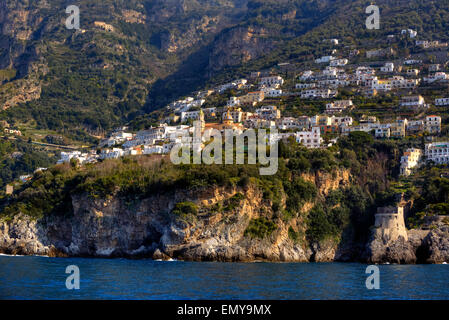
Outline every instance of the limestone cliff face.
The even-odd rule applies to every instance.
[[[310,261],[328,261],[339,260],[342,255],[337,248],[337,244],[331,241],[310,246],[305,239],[305,223],[301,215],[287,220],[273,211],[271,202],[263,197],[263,192],[251,184],[245,188],[235,187],[218,187],[187,191],[178,191],[167,194],[154,195],[142,200],[131,201],[121,197],[113,195],[107,199],[92,199],[84,195],[72,196],[73,214],[67,217],[56,217],[48,216],[36,221],[22,215],[16,216],[12,220],[0,222],[0,252],[16,254],[22,254],[82,256],[146,256],[163,259],[168,258],[202,261],[252,261],[256,260],[305,262]],[[252,220],[264,217],[277,225],[273,232],[264,237],[255,237],[245,233]],[[194,215],[179,216],[173,213],[173,209],[178,202],[194,202],[198,208],[198,213]],[[237,194],[243,195],[236,205],[229,208],[225,205]],[[289,230],[299,234],[294,241],[289,235]],[[311,209],[312,203],[306,203],[303,208],[305,212]]]
[[[34,1],[34,3],[30,5],[27,1],[10,1],[2,0],[0,3],[0,18],[2,22],[0,25],[0,31],[2,35],[5,35],[15,39],[25,41],[31,39],[32,35],[39,27],[43,20],[43,17],[39,14],[40,10],[49,8],[49,4],[46,0]]]
[[[302,174],[303,179],[312,183],[315,184],[320,194],[325,196],[329,194],[330,191],[343,187],[349,186],[351,179],[350,170],[339,169],[334,171],[330,173],[330,172],[319,171],[314,174]]]
[[[46,67],[43,63],[42,59],[38,58],[38,50],[34,45],[30,44],[33,39],[33,34],[40,31],[43,25],[44,17],[39,13],[50,6],[46,0],[36,1],[32,4],[27,1],[12,1],[0,0],[0,69],[15,69],[17,78],[5,84],[0,81],[0,104],[4,110],[17,105],[17,104],[39,99],[41,95],[41,85],[39,77],[46,74]]]
[[[135,203],[129,203],[122,199],[114,197],[107,200],[92,200],[82,196],[73,198],[74,215],[68,218],[59,218],[49,217],[36,221],[20,215],[9,221],[5,221],[0,224],[0,251],[15,254],[59,255],[80,256],[153,256],[157,258],[177,258],[187,260],[242,261],[262,260],[281,261],[307,261],[312,252],[294,243],[288,238],[288,225],[277,219],[279,228],[267,239],[253,239],[243,235],[251,220],[267,214],[268,207],[262,203],[262,193],[253,187],[242,190],[235,188],[227,189],[213,188],[206,190],[193,192],[176,192],[172,194],[154,196]],[[234,211],[211,212],[210,208],[216,204],[233,196],[238,192],[245,193],[245,198]],[[181,218],[171,213],[176,203],[183,201],[193,201],[198,204],[199,212],[196,216]]]
[[[221,33],[218,38],[214,41],[214,45],[211,51],[209,59],[209,67],[212,72],[223,69],[225,67],[239,65],[267,54],[276,47],[276,42],[271,38],[272,34],[266,28],[249,26],[237,26]]]

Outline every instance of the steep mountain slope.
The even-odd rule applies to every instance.
[[[1,101],[4,109],[8,108],[12,118],[35,119],[39,126],[60,129],[64,127],[86,129],[108,128],[113,124],[119,123],[132,113],[140,110],[146,101],[150,84],[176,70],[177,66],[195,45],[234,21],[234,15],[238,14],[243,3],[236,1],[237,7],[231,1],[218,1],[214,3],[206,1],[106,1],[92,3],[88,1],[80,1],[81,30],[76,31],[65,29],[66,4],[55,1],[0,1],[1,36],[1,68],[16,75],[3,81]],[[15,103],[4,103],[17,96],[27,96],[27,99],[15,99]],[[16,108],[17,103],[27,101],[28,105]],[[114,28],[110,33],[102,28],[109,25]],[[30,95],[34,90],[40,94]]]
[[[326,9],[330,12],[326,14],[310,16],[316,27],[302,35],[283,42],[281,46],[269,51],[262,58],[254,59],[243,65],[236,65],[232,68],[225,70],[211,78],[211,83],[219,83],[227,79],[231,79],[234,74],[244,74],[252,70],[256,70],[272,67],[281,62],[302,63],[315,57],[329,54],[334,47],[322,40],[333,38],[340,39],[339,54],[352,48],[369,48],[384,47],[388,44],[386,40],[388,35],[399,35],[401,30],[411,28],[417,31],[419,39],[449,41],[449,36],[447,32],[449,25],[449,1],[445,0],[439,1],[429,1],[415,0],[411,1],[397,0],[381,0],[374,3],[380,10],[380,30],[367,30],[366,25],[366,20],[369,15],[365,13],[365,9],[372,3],[368,1],[360,0],[349,1],[345,0],[336,0],[328,3],[322,3],[319,12],[323,13]],[[414,41],[402,39],[399,52],[405,54],[404,49],[413,49]]]
[[[55,1],[13,1],[1,0],[0,4],[1,46],[1,68],[3,72],[14,76],[2,78],[0,102],[5,110],[1,117],[17,121],[36,120],[37,127],[64,130],[77,130],[95,133],[133,118],[137,114],[160,107],[172,99],[202,87],[212,74],[217,74],[230,65],[235,66],[263,56],[271,50],[280,47],[283,42],[304,33],[318,22],[313,16],[325,17],[330,11],[314,5],[323,1],[264,1],[228,0],[206,1],[161,0],[105,1],[99,2],[79,1],[82,30],[75,31],[65,29],[65,9],[68,4]],[[103,30],[110,25],[112,31]]]
[[[136,0],[78,1],[81,15],[81,30],[76,32],[65,29],[65,8],[72,3],[50,0],[0,0],[0,103],[6,111],[0,112],[0,118],[20,122],[34,121],[39,129],[51,129],[73,134],[80,139],[88,133],[97,135],[107,129],[164,106],[168,102],[210,84],[216,84],[261,68],[268,68],[280,62],[302,62],[314,56],[329,53],[330,45],[322,40],[336,37],[343,41],[342,48],[347,46],[382,45],[387,35],[409,27],[416,29],[423,38],[448,40],[449,1],[423,1],[383,0],[375,2],[381,9],[381,30],[369,30],[365,29],[365,8],[371,3],[361,0],[213,0]],[[110,25],[112,31],[103,30]],[[405,49],[412,43],[404,43]]]

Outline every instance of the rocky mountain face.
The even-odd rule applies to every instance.
[[[40,27],[44,19],[39,13],[42,10],[48,9],[49,4],[45,1],[37,1],[34,5],[29,7],[25,6],[23,2],[17,1],[0,1],[0,70],[7,73],[12,72],[13,76],[0,78],[0,101],[1,109],[5,110],[15,106],[20,103],[26,103],[40,98],[42,87],[39,77],[44,76],[47,70],[43,57],[39,57],[38,48],[30,43],[36,33],[39,33]]]
[[[74,215],[66,217],[47,216],[37,221],[23,215],[16,216],[12,219],[0,222],[0,252],[14,254],[62,256],[140,256],[161,259],[171,258],[200,261],[253,261],[257,260],[278,261],[295,261],[299,262],[318,261],[350,260],[358,246],[347,240],[345,247],[332,239],[311,245],[306,242],[303,215],[287,220],[273,212],[271,205],[263,200],[263,193],[255,186],[244,187],[220,187],[186,191],[179,191],[168,194],[153,196],[141,201],[133,202],[114,196],[107,199],[92,199],[85,196],[72,196],[72,202]],[[340,171],[331,178],[327,173],[306,177],[311,181],[315,182],[320,193],[324,195],[337,188],[348,186],[350,177],[348,171]],[[274,230],[262,237],[257,237],[247,231],[252,222],[266,218],[276,223]],[[181,216],[173,213],[176,203],[191,201],[198,206],[198,214]],[[237,195],[244,195],[231,209],[216,210]],[[313,203],[305,203],[302,210],[305,214],[312,207]],[[290,236],[292,232],[298,235],[295,239]]]
[[[226,67],[233,66],[237,66],[241,64],[260,57],[274,49],[276,46],[276,42],[269,38],[270,32],[267,28],[260,27],[243,26],[231,29],[224,33],[220,34],[213,45],[209,59],[209,67],[212,72],[216,72]]]

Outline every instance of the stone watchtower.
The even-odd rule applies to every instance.
[[[406,241],[408,240],[407,231],[405,226],[404,213],[404,208],[401,204],[397,207],[382,207],[378,208],[375,217],[375,234],[383,239],[387,242],[390,241],[394,241],[402,237]]]

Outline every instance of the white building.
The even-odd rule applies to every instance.
[[[335,125],[340,127],[345,126],[352,126],[353,122],[353,118],[348,116],[344,117],[338,117],[332,116],[331,119],[331,125]]]
[[[183,122],[189,119],[196,120],[198,120],[200,115],[200,110],[196,110],[198,111],[194,111],[182,112],[181,115],[181,122]]]
[[[437,134],[441,133],[441,117],[439,116],[433,115],[429,115],[431,116],[427,116],[424,122],[424,129],[431,134]]]
[[[154,140],[165,139],[165,127],[153,127],[155,128],[151,128],[137,132],[135,139],[143,142],[147,140]]]
[[[279,97],[283,95],[283,90],[281,89],[277,89],[270,87],[266,87],[268,88],[262,88],[261,91],[263,91],[265,93],[265,97]]]
[[[400,106],[403,107],[423,108],[427,107],[427,106],[424,99],[421,95],[418,95],[414,96],[406,96],[401,98]]]
[[[230,98],[227,103],[227,107],[235,107],[240,105],[240,99],[236,97],[230,97]]]
[[[133,135],[132,133],[128,133],[121,131],[119,132],[114,132],[108,139],[104,140],[100,143],[100,146],[106,146],[111,147],[117,144],[124,143],[122,142],[128,141],[133,139]]]
[[[314,88],[316,87],[316,83],[299,83],[295,85],[295,88],[298,89],[309,89]]]
[[[331,56],[324,56],[320,58],[315,60],[315,63],[319,64],[322,63],[328,63],[333,60],[335,60],[335,57]]]
[[[336,79],[328,79],[324,80],[320,80],[318,83],[319,87],[324,88],[329,88],[334,89],[336,88],[349,86],[352,83],[348,80]]]
[[[400,76],[395,76],[387,80],[390,82],[392,90],[393,89],[408,89],[415,88],[420,83],[420,79],[405,79],[404,77]]]
[[[402,35],[407,35],[411,38],[416,38],[417,34],[418,34],[417,31],[416,31],[412,29],[405,29],[401,30],[401,32]]]
[[[115,148],[111,149],[103,149],[100,154],[100,159],[116,159],[122,157],[125,153],[125,151],[123,149],[119,148]]]
[[[419,69],[409,69],[406,71],[407,75],[413,76],[417,76],[420,72]]]
[[[163,154],[164,152],[164,147],[161,145],[145,145],[144,147],[143,154],[147,155],[152,154]]]
[[[353,104],[352,100],[339,100],[337,101],[336,101],[326,104],[326,113],[330,113],[331,114],[336,113],[340,113],[348,108],[350,108],[354,105]]]
[[[411,174],[413,168],[416,168],[419,164],[421,160],[422,156],[422,150],[420,149],[413,148],[409,148],[404,154],[401,158],[400,175],[407,176]]]
[[[301,98],[305,99],[316,98],[320,98],[327,99],[335,97],[337,95],[337,91],[336,90],[326,89],[311,89],[309,90],[305,90],[301,92]]]
[[[407,132],[412,133],[416,133],[424,131],[424,121],[422,120],[409,120],[408,123],[407,128]]]
[[[426,155],[428,161],[432,161],[436,163],[437,164],[448,164],[449,162],[449,142],[438,142],[434,143],[426,144],[425,149],[425,157]]]
[[[178,126],[163,126],[164,130],[163,139],[168,139],[171,141],[173,141],[180,137],[186,136],[189,134],[189,130],[191,127],[187,125],[180,125]],[[163,140],[161,139],[153,139],[156,140]]]
[[[444,106],[449,105],[449,98],[438,98],[440,99],[435,99],[435,105],[438,106]]]
[[[311,131],[301,131],[296,133],[296,141],[299,143],[303,144],[305,147],[310,148],[319,148],[321,145],[322,141],[323,141],[321,137],[320,128],[318,127],[313,127]]]
[[[388,62],[390,63],[385,63],[385,65],[384,66],[380,68],[381,72],[389,73],[394,72],[394,63]]]
[[[282,77],[278,76],[271,76],[269,77],[265,77],[261,78],[260,83],[258,83],[262,86],[273,87],[277,86],[281,86],[284,84],[284,80]]]
[[[371,77],[375,75],[375,71],[373,68],[364,66],[361,66],[356,69],[356,71],[355,75],[358,79],[363,80],[367,77]]]
[[[246,85],[247,84],[247,80],[245,79],[239,79],[232,82],[224,84],[218,87],[217,90],[220,93],[222,93],[230,89],[239,89]]]
[[[347,65],[349,61],[348,59],[336,59],[329,62],[331,63],[329,65],[333,67],[339,67]]]
[[[57,164],[66,163],[66,162],[70,162],[71,159],[77,160],[80,163],[84,163],[87,159],[87,153],[82,153],[79,151],[73,151],[69,152],[61,152],[60,158],[57,162]]]
[[[308,71],[304,71],[299,78],[300,81],[306,81],[308,80],[313,76],[314,72],[310,70],[306,70]]]
[[[273,120],[278,119],[281,117],[281,113],[277,106],[264,106],[256,110],[256,113],[259,118],[267,120]]]
[[[423,77],[423,81],[427,83],[433,83],[438,81],[447,80],[449,79],[449,75],[443,72],[437,72],[432,75],[430,75],[427,77]]]
[[[344,125],[340,128],[342,135],[347,135],[351,132],[364,132],[369,133],[374,130],[375,130],[380,127],[380,124],[376,123],[362,123],[356,126],[348,126]]]
[[[417,40],[415,44],[418,46],[422,47],[424,49],[430,49],[439,48],[443,48],[448,46],[448,43],[446,42],[441,42],[438,40],[433,41],[423,40]]]
[[[162,140],[166,138],[166,128],[171,128],[171,127],[164,125],[163,126],[157,127],[153,127],[146,130],[144,130],[137,132],[137,133],[133,139],[126,141],[123,145],[124,148],[129,148],[141,145],[149,144],[149,145],[153,144],[157,140]]]
[[[177,113],[185,112],[194,107],[198,107],[202,106],[205,102],[205,100],[203,99],[196,100],[192,97],[188,97],[183,100],[180,100],[173,102],[169,105],[167,107],[168,110],[172,110]]]
[[[264,128],[268,129],[272,129],[276,128],[276,122],[272,120],[268,120],[257,117],[253,117],[246,119],[244,122],[244,126],[247,128],[260,129]]]
[[[299,122],[298,119],[297,119],[293,117],[282,117],[284,118],[277,119],[276,122],[276,127],[281,130],[297,129],[301,127]]]
[[[391,136],[391,129],[389,124],[380,124],[375,130],[375,137],[378,138],[390,138]]]
[[[391,91],[392,87],[391,81],[385,80],[380,80],[376,77],[374,77],[371,82],[371,89],[373,89],[379,91]]]
[[[417,64],[418,65],[422,64],[422,60],[410,59],[406,60],[404,62],[405,65],[413,65]]]

